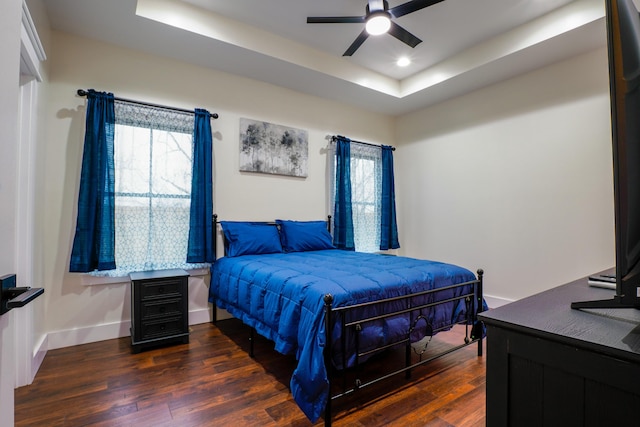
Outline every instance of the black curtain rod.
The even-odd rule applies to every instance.
[[[172,107],[156,104],[138,101],[116,97],[114,97],[115,100],[139,105],[152,107],[170,110],[183,113],[194,114],[194,111],[180,108]],[[82,89],[78,89],[77,92],[78,95],[83,97],[88,95],[88,91]],[[220,116],[216,113],[211,113],[211,118],[216,119]]]
[[[380,145],[367,142],[364,142],[350,139],[350,140],[350,141],[354,143],[366,145],[376,147],[380,147]],[[332,135],[332,140],[334,143],[337,138],[342,138],[349,139],[345,137],[340,135],[334,135],[333,137]],[[395,147],[391,147],[392,151],[395,151]]]

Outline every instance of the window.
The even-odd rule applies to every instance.
[[[114,163],[115,173],[115,254],[117,269],[92,274],[120,277],[134,271],[173,268],[201,268],[208,264],[186,264],[186,258],[189,227],[193,147],[192,137],[194,124],[193,115],[129,103],[115,101]]]
[[[380,202],[379,198],[381,185],[381,178],[382,172],[380,148],[359,144],[351,144],[351,171],[352,207],[354,230],[354,238],[356,251],[365,252],[378,252],[380,245]]]
[[[381,152],[380,147],[371,146],[352,142],[350,163],[351,173],[351,199],[354,234],[355,250],[361,252],[376,252],[380,250],[380,237],[381,205],[380,196],[381,192],[382,170]],[[331,176],[335,179],[335,152],[332,157],[333,161]],[[332,194],[331,206],[334,206],[335,190]],[[336,189],[334,181],[332,188]],[[335,144],[331,146],[335,149]]]

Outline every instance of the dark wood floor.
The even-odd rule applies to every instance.
[[[312,426],[291,398],[288,386],[295,359],[275,353],[270,342],[256,337],[256,358],[248,357],[248,330],[236,320],[225,320],[216,324],[193,325],[189,343],[155,349],[131,355],[129,337],[49,351],[32,385],[15,390],[15,426],[25,426]],[[341,426],[485,426],[485,357],[477,357],[475,345],[452,353],[415,370],[412,380],[405,380],[403,375],[360,391],[354,398],[334,402],[334,426]],[[438,334],[429,348],[461,340],[459,331]],[[390,354],[371,362],[369,369],[377,369],[388,364],[396,355]],[[322,418],[314,425],[322,425]]]

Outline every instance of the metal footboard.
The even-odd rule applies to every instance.
[[[325,426],[331,426],[332,401],[351,395],[357,391],[403,373],[409,379],[411,370],[460,349],[476,343],[478,347],[477,354],[482,357],[482,348],[483,328],[476,315],[483,311],[483,270],[479,269],[475,280],[436,289],[344,307],[333,307],[333,296],[329,294],[324,296],[325,310],[325,339],[324,360],[328,378],[330,394],[325,407]],[[466,311],[464,320],[435,329],[430,330],[432,336],[443,330],[449,329],[457,324],[465,324],[465,335],[463,343],[424,358],[420,356],[419,361],[411,362],[411,334],[420,322],[424,322],[427,329],[430,325],[429,320],[420,312],[425,309],[461,300],[465,301]],[[410,327],[405,337],[377,348],[365,351],[360,351],[359,334],[365,324],[400,315],[409,315]],[[405,346],[405,366],[382,374],[374,378],[363,381],[358,374],[361,366],[360,359],[396,346]],[[372,306],[399,302],[405,307],[382,314],[346,321],[349,312]],[[346,347],[345,338],[349,329],[354,330],[355,344],[355,362],[351,370],[355,372],[355,377],[351,383],[347,383],[346,374]],[[429,296],[442,291],[458,289],[471,286],[471,290],[450,298],[411,306],[416,297]],[[332,341],[333,327],[341,327],[341,343],[343,359],[343,369],[340,373],[334,366],[332,359],[334,348]],[[341,381],[341,386],[336,386]]]

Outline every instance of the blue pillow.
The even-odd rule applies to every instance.
[[[327,229],[327,225],[325,221],[298,221],[276,220],[276,223],[280,225],[280,229],[282,244],[285,252],[290,252],[311,251],[329,249],[336,249],[332,243],[332,237]]]
[[[244,255],[263,254],[278,253],[283,251],[277,227],[273,224],[225,221],[220,222],[227,241],[226,256],[233,257]]]

